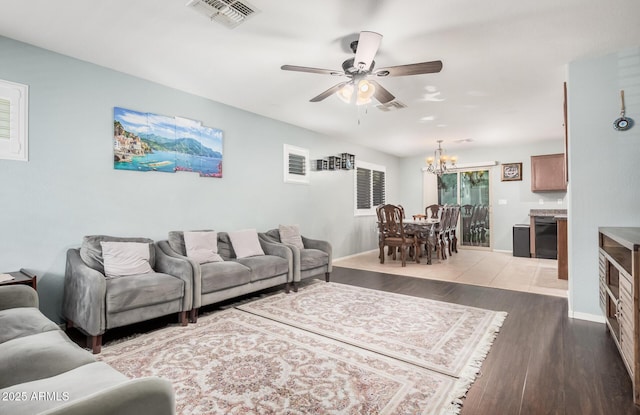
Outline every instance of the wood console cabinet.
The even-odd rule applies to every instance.
[[[599,232],[599,268],[600,304],[606,319],[606,325],[614,340],[620,352],[623,361],[632,379],[634,403],[640,405],[640,347],[639,285],[640,258],[639,254],[640,244],[640,228],[614,227],[600,227]]]
[[[552,154],[547,155],[531,156],[531,192],[558,191],[566,191],[567,187],[565,166],[566,166],[564,153]]]

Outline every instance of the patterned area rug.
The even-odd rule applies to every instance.
[[[309,285],[297,293],[279,294],[238,306],[242,310],[366,349],[448,375],[473,381],[507,313],[493,311],[334,283],[318,283]]]
[[[159,376],[172,381],[175,390],[178,414],[410,414],[457,414],[467,391],[474,379],[506,315],[503,313],[333,283],[318,282],[304,287],[297,293],[271,295],[224,310],[200,317],[197,323],[186,327],[174,326],[105,345],[99,358],[130,377]]]
[[[176,390],[177,414],[450,414],[459,412],[459,399],[468,389],[460,380],[344,343],[234,309],[228,309],[201,318],[189,327],[170,327],[115,344],[105,345],[99,358],[130,377],[159,376],[170,380]]]

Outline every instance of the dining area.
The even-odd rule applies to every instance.
[[[460,214],[460,205],[440,205],[436,204],[425,207],[425,212],[407,216],[402,205],[384,204],[376,207],[379,236],[379,259],[381,264],[385,264],[385,258],[388,257],[394,260],[400,259],[402,267],[406,267],[407,260],[418,262],[424,261],[428,265],[432,264],[434,255],[441,260],[445,260],[458,252],[458,238],[457,231]]]

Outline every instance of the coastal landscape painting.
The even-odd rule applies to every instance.
[[[196,172],[205,177],[222,177],[223,139],[223,132],[219,129],[203,126],[201,122],[181,117],[172,117],[122,108],[114,106],[114,168],[121,170],[154,171],[174,173],[180,171]]]

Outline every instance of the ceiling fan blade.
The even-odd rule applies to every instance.
[[[357,69],[365,71],[370,69],[371,65],[380,45],[382,39],[382,35],[374,32],[364,31],[360,33],[354,61],[354,65]]]
[[[376,69],[373,74],[377,76],[403,76],[423,74],[434,73],[440,72],[443,66],[442,62],[438,60],[438,61],[425,62],[419,63],[395,66]]]
[[[337,76],[343,76],[345,72],[338,70],[334,70],[315,68],[299,66],[289,65],[284,65],[280,67],[282,70],[302,72],[321,74],[327,74]]]
[[[375,86],[374,98],[375,97],[381,104],[385,104],[395,99],[395,96],[391,94],[388,90],[381,86],[378,82],[371,80],[367,81],[371,83]]]
[[[323,100],[333,94],[337,92],[341,88],[349,82],[347,81],[335,85],[327,90],[318,95],[310,100],[310,102],[318,102]]]

